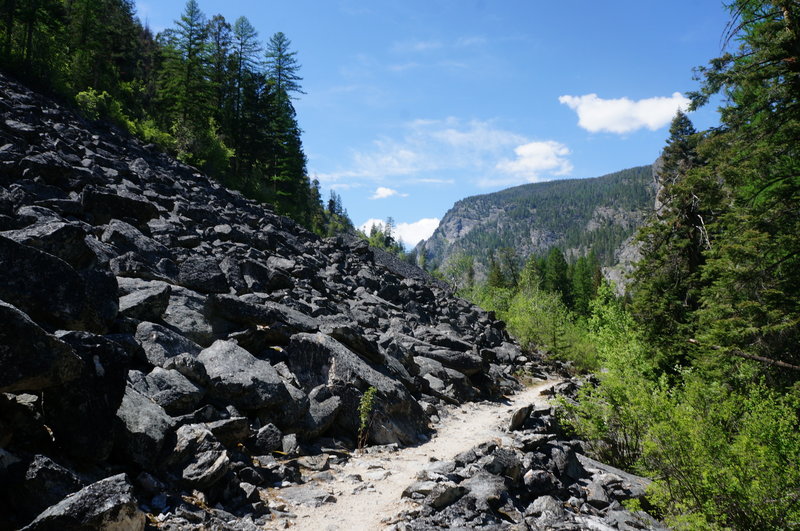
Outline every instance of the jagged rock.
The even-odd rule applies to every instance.
[[[27,531],[81,529],[115,529],[135,531],[145,529],[145,515],[138,507],[131,483],[126,474],[118,474],[87,486],[41,513],[36,519],[23,529]]]
[[[234,342],[219,340],[199,354],[197,359],[204,366],[208,379],[208,392],[211,397],[245,410],[253,410],[278,406],[291,400],[287,389],[277,372],[270,364],[255,357]]]
[[[176,285],[171,288],[169,303],[163,315],[163,320],[190,340],[202,346],[209,346],[214,340],[214,329],[206,314],[206,297],[194,291]]]
[[[156,367],[139,382],[133,386],[138,391],[151,399],[169,414],[174,416],[188,413],[196,408],[205,394],[205,390],[197,386],[178,371]]]
[[[201,256],[190,256],[179,265],[178,283],[190,289],[203,293],[228,293],[228,286],[225,274],[223,273],[218,264],[213,258]]]
[[[93,297],[88,297],[86,284],[79,274],[69,265],[59,258],[29,246],[18,243],[0,235],[0,299],[14,302],[14,305],[37,322],[56,328],[84,330],[103,332],[109,323],[95,313],[93,304],[100,303]]]
[[[371,387],[377,388],[376,415],[381,415],[382,422],[372,424],[369,436],[377,444],[403,443],[410,444],[418,442],[418,435],[427,431],[427,418],[418,403],[400,383],[387,377],[330,336],[322,334],[301,334],[294,335],[289,346],[289,366],[305,390],[310,390],[319,385],[342,389],[338,394],[345,405],[337,416],[344,419],[352,435],[358,430],[357,404],[347,408],[348,402],[353,402],[353,395],[348,395],[346,390],[347,384],[364,391]]]
[[[158,210],[154,205],[143,198],[137,199],[116,194],[104,192],[94,187],[85,187],[81,195],[81,205],[85,213],[91,215],[93,225],[103,225],[108,223],[113,219],[126,219],[135,221],[140,228],[145,227],[148,221],[158,215]]]
[[[0,367],[0,392],[35,391],[50,387],[73,380],[79,376],[82,368],[82,363],[80,358],[69,345],[44,331],[24,313],[14,306],[0,300]]]
[[[319,507],[327,503],[334,503],[337,499],[322,488],[306,485],[283,488],[280,492],[280,497],[292,503],[300,505],[304,505],[312,507]]]
[[[158,459],[167,438],[174,426],[174,421],[162,408],[130,386],[127,386],[122,402],[117,412],[117,421],[115,429],[114,446],[115,450],[124,461],[137,465],[144,469],[151,469]]]
[[[130,362],[130,356],[119,344],[88,332],[58,332],[58,338],[70,345],[82,358],[82,369],[75,380],[54,390],[58,400],[45,400],[43,404],[44,419],[53,432],[56,443],[66,454],[83,461],[94,462],[104,461],[110,456],[115,418],[126,388],[126,377]]]
[[[81,227],[76,225],[59,221],[50,221],[44,223],[30,225],[22,229],[3,232],[2,235],[19,243],[38,249],[61,259],[74,268],[79,269],[89,267],[94,259],[95,255],[85,241],[87,235],[85,230]]]
[[[175,471],[181,482],[186,488],[203,489],[215,484],[230,470],[230,459],[227,451],[208,428],[200,424],[183,425],[176,431],[176,444],[165,460],[165,466]]]
[[[274,424],[267,424],[259,429],[251,445],[253,451],[260,454],[269,454],[277,450],[282,449],[282,433]]]
[[[168,307],[171,289],[167,283],[156,287],[138,290],[123,296],[119,300],[119,315],[132,318],[142,321],[153,321],[160,320],[162,316]]]
[[[184,353],[196,357],[202,349],[199,345],[179,334],[163,326],[149,322],[140,322],[137,327],[135,336],[136,342],[140,344],[148,362],[153,365],[163,367],[168,359]]]
[[[231,418],[208,423],[205,425],[210,430],[217,440],[227,447],[234,448],[239,444],[244,442],[249,438],[251,430],[249,420],[245,417],[233,417]]]
[[[507,489],[503,478],[485,471],[480,471],[473,476],[463,481],[461,485],[468,491],[466,495],[473,499],[476,507],[480,511],[491,511],[502,504],[503,498],[507,496]]]
[[[29,522],[47,508],[58,503],[68,495],[77,491],[84,487],[84,482],[71,470],[55,462],[47,456],[36,454],[24,470],[24,480],[17,484],[8,477],[4,482],[6,486],[14,485],[6,493],[0,488],[3,496],[12,501],[17,512],[23,521],[17,523],[22,524]]]

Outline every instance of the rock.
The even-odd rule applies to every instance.
[[[179,265],[178,283],[190,289],[203,293],[227,293],[229,288],[225,275],[214,258],[193,255],[188,258]]]
[[[156,366],[163,367],[167,360],[180,354],[186,353],[195,358],[202,349],[199,345],[179,334],[163,326],[149,322],[142,322],[137,325],[135,337],[145,354],[147,362]]]
[[[434,508],[440,510],[458,501],[469,490],[465,487],[449,481],[436,484],[426,498],[425,503]]]
[[[598,509],[604,509],[609,506],[611,502],[603,487],[602,483],[595,481],[589,483],[586,489],[586,502]]]
[[[71,346],[82,359],[82,367],[77,379],[52,391],[58,396],[58,400],[44,400],[42,408],[47,425],[52,429],[55,442],[66,454],[77,460],[94,463],[106,460],[111,453],[115,419],[126,389],[126,377],[131,360],[129,354],[118,344],[103,337],[85,332],[58,332],[60,339]]]
[[[501,505],[503,498],[507,496],[507,490],[503,478],[484,471],[480,471],[473,476],[463,481],[461,485],[467,489],[467,495],[474,500],[477,510],[482,511],[492,511]]]
[[[289,394],[279,375],[269,363],[259,360],[234,342],[219,340],[198,355],[197,359],[204,367],[209,380],[208,394],[212,397],[246,411],[279,406],[290,400]]]
[[[286,501],[293,504],[314,507],[319,507],[327,503],[336,503],[336,498],[326,491],[321,488],[308,485],[302,485],[298,486],[288,487],[279,490],[279,496]]]
[[[238,444],[243,443],[250,437],[251,430],[249,420],[245,417],[233,417],[231,418],[208,423],[207,422],[206,426],[220,443],[229,448],[235,448]]]
[[[230,459],[227,451],[208,428],[200,424],[188,424],[180,427],[176,433],[176,444],[165,461],[165,466],[175,471],[183,486],[190,489],[203,489],[211,486],[218,482],[230,469]]]
[[[564,513],[563,503],[551,496],[546,495],[536,498],[528,507],[525,512],[525,514],[550,520],[559,519]]]
[[[79,274],[69,265],[59,258],[29,246],[20,244],[7,238],[0,236],[0,299],[14,302],[14,305],[38,323],[57,328],[104,332],[109,322],[100,320],[94,312],[93,304],[97,301],[87,295],[87,286]],[[30,282],[33,277],[36,281]]]
[[[113,245],[121,254],[132,252],[145,258],[145,259],[155,261],[160,258],[169,258],[171,254],[168,248],[142,233],[139,229],[125,222],[118,219],[112,219],[107,225],[101,237],[101,241]]]
[[[117,421],[115,429],[114,446],[115,451],[123,461],[137,465],[144,469],[151,469],[158,459],[167,438],[174,426],[174,421],[162,408],[128,385],[120,407],[117,412]]]
[[[283,446],[282,439],[282,433],[276,426],[270,423],[260,428],[257,433],[251,445],[251,448],[253,452],[264,455],[269,454],[277,450],[281,450]]]
[[[171,289],[168,284],[164,284],[157,287],[146,289],[138,290],[124,296],[119,299],[119,314],[124,317],[133,318],[142,321],[153,321],[160,320],[162,316],[168,307]]]
[[[108,223],[113,219],[125,219],[134,221],[139,228],[144,228],[149,220],[158,216],[158,210],[154,205],[143,198],[138,199],[122,196],[118,194],[106,193],[92,186],[84,188],[81,197],[81,205],[85,213],[89,214],[94,225],[103,225]]]
[[[32,247],[59,258],[67,263],[75,269],[82,269],[90,266],[95,259],[95,255],[86,243],[86,232],[81,226],[59,221],[47,221],[47,222],[30,225],[22,229],[3,232],[2,236],[9,238],[19,243]]]
[[[172,286],[168,305],[166,310],[163,314],[163,320],[186,338],[202,346],[209,346],[214,340],[214,329],[206,314],[206,297],[194,291],[178,286]]]
[[[74,380],[80,375],[82,368],[82,360],[68,344],[47,333],[16,307],[0,300],[0,357],[0,392],[37,391]]]
[[[23,529],[27,531],[79,529],[113,529],[137,531],[145,528],[145,515],[138,507],[131,483],[126,474],[118,474],[91,484],[44,511],[36,519]]]
[[[196,385],[179,372],[172,369],[164,369],[156,366],[144,379],[134,385],[135,389],[152,400],[164,409],[167,414],[174,416],[189,413],[197,407],[205,394],[205,390]]]
[[[385,376],[333,338],[323,334],[300,334],[293,335],[289,348],[289,366],[304,389],[310,390],[319,385],[327,385],[333,388],[339,388],[346,383],[364,391],[373,386],[378,390],[374,414],[381,416],[382,422],[371,424],[369,438],[377,444],[388,444],[392,443],[413,444],[418,442],[417,435],[427,431],[427,417],[417,402],[400,383]],[[343,388],[339,395],[345,407],[339,413],[338,418],[344,417],[344,424],[353,436],[358,430],[357,402],[351,409],[347,407],[348,401],[353,402],[352,395],[348,396]]]

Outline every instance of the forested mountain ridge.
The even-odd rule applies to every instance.
[[[575,258],[594,250],[603,265],[616,264],[615,252],[643,222],[648,212],[652,211],[655,193],[651,165],[627,169],[596,178],[562,180],[522,185],[493,193],[465,198],[457,202],[445,215],[431,238],[419,244],[417,250],[431,267],[441,267],[452,257],[460,254],[476,257],[476,262],[485,265],[493,252],[503,248],[513,248],[519,258],[523,259],[532,254],[543,255],[552,247],[561,247],[569,258]]]

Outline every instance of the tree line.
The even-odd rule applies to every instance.
[[[324,236],[341,230],[352,231],[352,225],[338,195],[323,203],[318,182],[309,178],[293,99],[303,94],[299,61],[288,37],[279,31],[264,41],[244,15],[231,23],[219,14],[208,19],[195,0],[188,0],[174,26],[155,35],[136,17],[133,0],[0,0],[0,66],[73,102],[89,119],[107,119],[199,168],[247,196],[273,205],[277,212],[286,215]]]
[[[792,529],[800,523],[800,320],[800,60],[800,2],[793,0],[733,0],[727,5],[732,17],[723,36],[727,51],[696,71],[702,87],[691,95],[693,109],[706,104],[714,94],[723,95],[719,127],[698,132],[687,115],[680,111],[675,117],[655,172],[658,183],[658,208],[637,236],[642,256],[633,271],[627,299],[617,297],[611,287],[601,282],[584,321],[572,320],[583,328],[571,331],[573,344],[588,343],[593,351],[562,347],[560,355],[569,357],[581,368],[595,371],[595,378],[581,389],[577,401],[563,400],[563,424],[586,442],[585,448],[603,460],[654,479],[643,505],[678,529]],[[512,331],[524,337],[541,322],[546,298],[505,297],[497,288],[481,301],[502,309]],[[530,347],[551,351],[555,336],[538,340]],[[551,306],[552,321],[563,319]]]

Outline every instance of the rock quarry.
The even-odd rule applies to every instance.
[[[0,75],[0,529],[258,529],[295,526],[290,505],[276,501],[282,489],[307,487],[309,469],[348,460],[359,442],[359,405],[369,388],[377,390],[366,434],[366,447],[401,448],[423,443],[450,406],[476,400],[497,400],[520,389],[515,372],[546,379],[554,369],[522,353],[494,315],[464,301],[422,271],[349,236],[323,239],[108,124],[96,124]],[[579,442],[564,437],[552,410],[528,407],[506,420],[509,437],[482,445],[423,472],[404,494],[420,507],[387,524],[397,529],[468,528],[501,529],[644,529],[658,525],[646,515],[625,510],[620,501],[643,496],[643,481],[583,457]],[[574,381],[558,387],[574,391]]]

